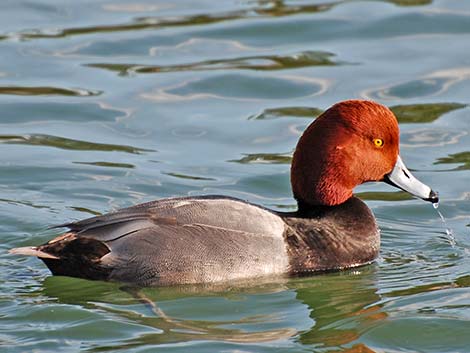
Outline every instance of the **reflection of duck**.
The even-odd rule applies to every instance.
[[[315,320],[315,325],[300,335],[298,340],[304,345],[313,345],[320,348],[343,348],[339,350],[331,350],[331,352],[346,352],[365,353],[374,352],[360,342],[361,337],[365,332],[378,325],[388,316],[382,304],[376,304],[382,300],[377,293],[377,285],[373,267],[369,270],[363,271],[354,274],[348,273],[340,273],[317,277],[301,282],[294,284],[297,299],[310,308],[310,317]],[[348,350],[343,346],[356,342],[358,343]]]
[[[389,109],[375,102],[351,100],[334,105],[313,122],[304,133],[296,148],[292,162],[291,179],[294,194],[299,206],[298,211],[290,213],[275,212],[237,199],[220,196],[208,196],[165,199],[135,206],[102,216],[62,225],[68,227],[69,231],[41,246],[12,249],[12,253],[37,256],[46,263],[53,274],[87,278],[113,280],[142,285],[159,285],[223,281],[267,275],[305,273],[354,267],[374,261],[379,249],[379,233],[372,213],[363,202],[352,196],[353,187],[368,181],[386,181],[432,203],[438,201],[436,193],[413,177],[398,155],[399,130],[396,119]]]
[[[112,316],[119,322],[129,325],[134,329],[121,329],[125,334],[117,341],[110,341],[99,346],[101,350],[112,350],[118,345],[122,351],[145,345],[170,344],[194,340],[231,342],[234,351],[238,344],[284,341],[286,351],[297,351],[296,346],[301,345],[304,350],[312,347],[330,350],[361,341],[361,336],[366,332],[380,325],[387,316],[378,294],[374,266],[364,270],[290,279],[279,278],[263,281],[238,281],[234,283],[205,284],[151,288],[121,291],[115,284],[77,281],[50,277],[46,278],[37,294],[61,303],[83,307],[90,313],[99,313],[92,319],[83,321],[84,329]],[[360,345],[361,349],[352,352],[373,352]]]
[[[118,321],[137,329],[122,330],[126,332],[118,341],[109,342],[111,347],[119,346],[121,350],[126,351],[137,346],[185,342],[193,340],[220,341],[245,344],[267,342],[288,339],[296,335],[299,329],[309,328],[310,320],[305,306],[298,303],[286,286],[287,279],[278,277],[269,281],[261,280],[237,281],[233,283],[201,284],[140,289],[122,286],[118,287],[111,283],[87,282],[47,277],[38,293],[55,300],[62,304],[72,304],[88,309],[94,314],[98,308],[98,318],[84,322],[85,326],[94,326],[102,314],[104,320],[111,315]],[[301,316],[302,324],[293,326],[290,322],[286,323],[284,315],[273,312],[281,303],[288,308],[296,308],[295,312]],[[105,346],[100,345],[100,349],[106,350]]]

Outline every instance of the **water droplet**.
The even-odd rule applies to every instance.
[[[444,226],[450,245],[454,248],[455,248],[456,244],[456,240],[452,230],[453,229],[449,228],[445,218],[442,213],[438,210],[438,207],[439,203],[433,203],[433,206],[436,210]]]

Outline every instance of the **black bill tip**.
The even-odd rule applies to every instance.
[[[438,193],[432,190],[431,191],[428,198],[427,198],[423,200],[428,201],[434,204],[438,203],[439,201]]]

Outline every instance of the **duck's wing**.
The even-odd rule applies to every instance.
[[[236,199],[221,197],[191,197],[187,198],[166,199],[136,206],[105,215],[67,224],[60,225],[71,230],[41,246],[23,251],[24,254],[38,256],[45,262],[54,274],[59,274],[96,279],[111,279],[143,285],[208,282],[219,281],[286,272],[288,263],[283,235],[285,226],[281,218],[268,210]]]
[[[194,224],[199,224],[228,229],[275,236],[282,235],[284,228],[284,223],[278,215],[265,208],[234,198],[222,196],[202,196],[198,197],[169,198],[141,204],[103,215],[94,217],[79,221],[58,225],[53,228],[66,227],[79,236],[87,236],[104,241],[113,239],[121,233],[147,227],[153,224],[177,223],[181,225]]]
[[[125,282],[138,283],[146,285],[163,284],[198,283],[208,283],[283,273],[287,271],[288,263],[286,248],[282,237],[276,238],[269,235],[236,230],[203,224],[161,224],[140,230],[131,234],[106,243],[110,247],[110,252],[101,258],[101,265],[113,268],[109,278]]]

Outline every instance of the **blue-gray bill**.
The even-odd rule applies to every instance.
[[[414,177],[404,164],[400,156],[398,156],[397,161],[393,169],[390,173],[385,176],[384,181],[389,184],[399,188],[415,196],[427,201],[438,204],[439,200],[437,192],[433,191],[431,188]]]

